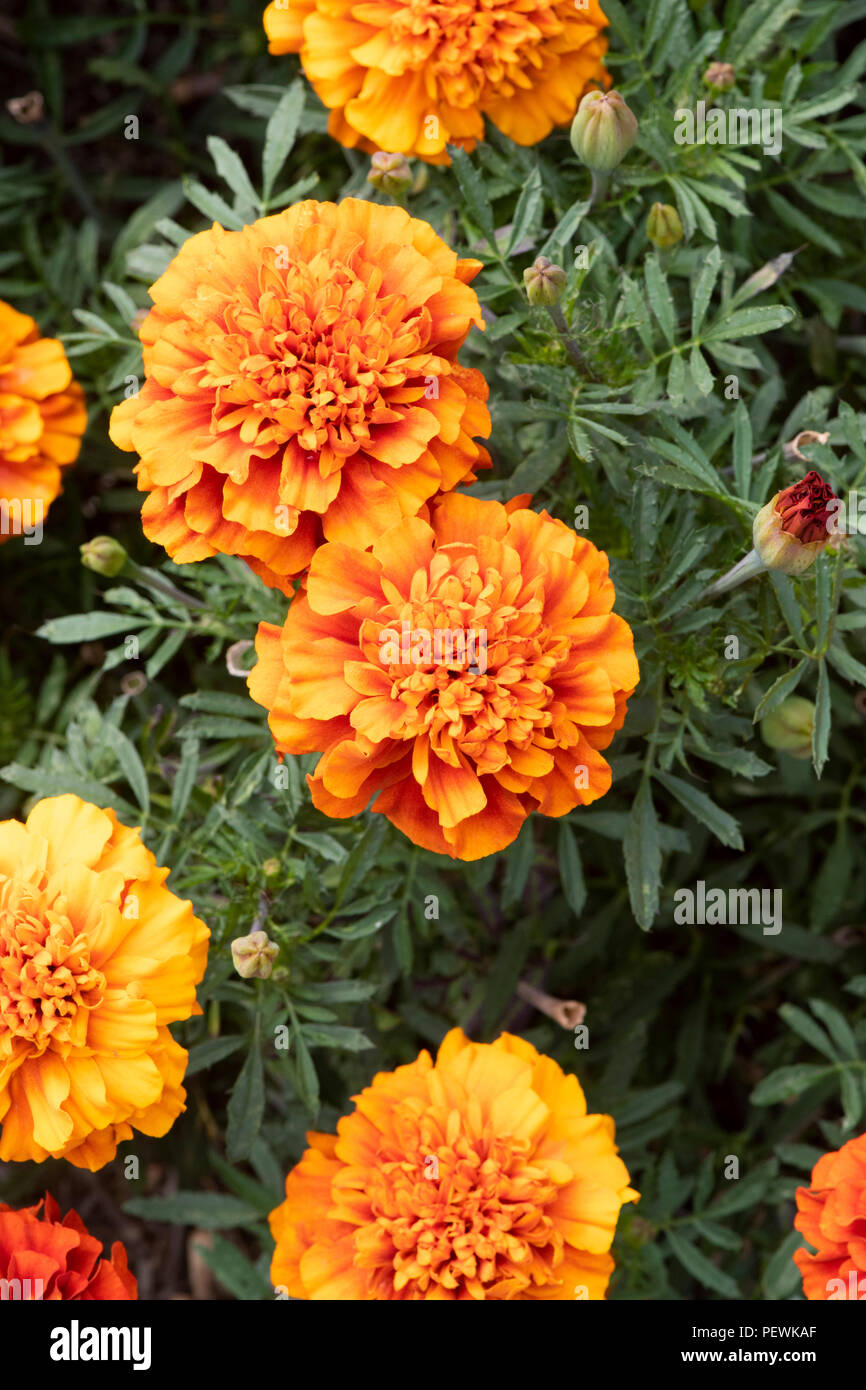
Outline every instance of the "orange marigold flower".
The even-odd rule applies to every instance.
[[[313,558],[304,592],[291,603],[283,629],[262,622],[255,642],[259,659],[247,682],[254,699],[270,711],[269,722],[279,753],[324,753],[310,781],[314,805],[332,817],[352,817],[378,793],[373,810],[384,814],[418,845],[459,859],[477,859],[511,844],[532,810],[555,817],[600,798],[611,785],[611,769],[601,754],[625,719],[626,701],[640,678],[630,628],[612,611],[614,592],[605,555],[560,522],[528,510],[451,493],[430,509],[430,521],[411,517],[386,532],[366,554],[336,542],[322,546]]]
[[[0,1299],[87,1301],[124,1301],[138,1299],[137,1281],[129,1271],[125,1247],[118,1241],[112,1245],[110,1259],[101,1258],[102,1244],[88,1232],[77,1212],[71,1210],[61,1221],[58,1203],[47,1192],[43,1200],[31,1207],[16,1210],[0,1202]]]
[[[158,867],[136,831],[119,823],[112,809],[101,810],[71,794],[39,801],[24,822],[0,821],[0,1162],[64,1157],[76,1166],[96,1171],[115,1156],[117,1145],[138,1130],[153,1137],[165,1134],[184,1107],[183,1079],[188,1053],[173,1040],[167,1025],[200,1012],[194,991],[204,972],[209,932],[190,907],[163,886],[169,870]]]
[[[431,163],[447,163],[446,143],[472,148],[484,135],[484,116],[519,145],[533,145],[545,137],[555,125],[569,124],[589,83],[611,81],[601,62],[608,42],[601,32],[608,22],[597,0],[576,6],[573,0],[413,0],[274,0],[264,12],[264,22],[271,54],[299,52],[305,73],[323,104],[330,109],[329,132],[345,146],[415,155]]]
[[[796,1190],[797,1215],[793,1224],[815,1248],[815,1254],[801,1248],[792,1255],[802,1274],[804,1294],[808,1300],[866,1300],[866,1133],[845,1143],[841,1149],[823,1155],[813,1167],[810,1187]]]
[[[490,466],[488,454],[471,437],[490,433],[486,382],[477,370],[464,368],[455,360],[472,324],[483,326],[477,297],[469,285],[482,263],[458,258],[428,225],[402,210],[349,198],[338,205],[307,201],[232,233],[216,226],[187,240],[151,290],[154,306],[141,328],[147,379],[139,395],[121,403],[112,413],[110,433],[115,445],[139,453],[138,486],[149,493],[142,514],[145,533],[181,564],[221,553],[241,555],[269,585],[291,592],[290,579],[304,570],[322,536],[365,548],[384,530],[417,511],[434,493],[474,479],[473,468]]]
[[[589,1114],[579,1081],[522,1039],[505,1033],[493,1044],[472,1044],[458,1027],[445,1036],[434,1064],[427,1052],[391,1073],[379,1073],[355,1100],[355,1111],[338,1122],[337,1135],[309,1133],[310,1147],[286,1180],[286,1199],[269,1217],[276,1245],[271,1270],[272,1282],[295,1298],[314,1300],[519,1299],[602,1300],[615,1264],[610,1252],[621,1205],[639,1199],[614,1143],[614,1120],[603,1114]]]
[[[41,338],[36,322],[0,299],[0,545],[12,535],[40,535],[45,512],[61,489],[61,469],[76,460],[87,421],[82,389],[74,380],[63,348],[59,340]]]

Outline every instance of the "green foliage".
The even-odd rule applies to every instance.
[[[84,451],[33,550],[14,539],[0,549],[0,814],[21,814],[37,797],[72,790],[134,823],[213,932],[200,1016],[175,1030],[190,1051],[189,1108],[169,1151],[181,1185],[169,1194],[130,1182],[129,1216],[226,1232],[200,1253],[235,1299],[270,1298],[268,1216],[311,1125],[329,1130],[376,1071],[408,1062],[458,1024],[478,1039],[516,1031],[580,1076],[591,1106],[616,1117],[618,1142],[642,1199],[621,1216],[613,1298],[786,1298],[798,1293],[792,1199],[817,1157],[862,1127],[866,1062],[866,975],[851,976],[863,944],[866,636],[865,541],[854,533],[799,578],[765,575],[707,603],[703,590],[750,548],[753,515],[777,491],[815,466],[843,498],[866,491],[866,358],[863,226],[866,210],[865,42],[851,46],[849,7],[834,0],[602,1],[612,23],[610,70],[641,124],[638,143],[597,205],[564,131],[527,150],[498,135],[428,174],[407,205],[482,269],[475,283],[487,321],[462,354],[491,384],[493,470],[474,490],[504,500],[522,491],[568,525],[587,507],[586,534],[610,556],[619,611],[634,629],[642,679],[611,750],[615,781],[607,798],[556,823],[536,817],[506,854],[465,866],[417,850],[374,813],[332,822],[312,810],[305,782],[316,757],[275,759],[265,717],[234,672],[248,664],[258,621],[281,622],[286,603],[232,558],[179,568],[143,540],[130,461],[107,441],[107,413],[143,369],[133,321],[179,244],[214,219],[231,229],[305,197],[386,197],[366,185],[367,158],[327,139],[324,112],[292,60],[267,57],[258,7],[231,0],[218,17],[190,0],[164,14],[138,0],[65,17],[32,0],[16,30],[22,86],[43,91],[47,119],[31,127],[2,114],[0,295],[62,337],[92,411]],[[751,145],[677,144],[675,111],[701,100],[784,112],[784,144],[776,157]],[[679,925],[673,895],[701,880],[718,889],[783,890],[784,928],[775,936],[755,924]],[[816,703],[812,762],[775,753],[760,742],[759,720],[795,690]],[[520,979],[587,1004],[588,1049],[516,995]],[[526,301],[521,272],[541,253],[568,271],[561,323]],[[229,945],[257,925],[281,948],[269,981],[239,979]],[[79,544],[100,532],[115,535],[134,557],[116,580],[102,581],[78,565]],[[643,229],[652,202],[675,202],[686,236],[672,251],[653,251]],[[737,88],[712,97],[700,78],[713,58],[736,65]],[[139,116],[140,139],[123,138],[127,116]],[[129,1150],[166,1158],[152,1141]],[[791,452],[801,430],[821,437]]]

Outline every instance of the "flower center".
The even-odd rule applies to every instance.
[[[412,740],[426,734],[434,751],[456,766],[457,748],[474,762],[480,774],[500,771],[514,756],[516,748],[554,748],[557,741],[546,732],[553,723],[553,693],[547,680],[569,653],[569,638],[554,633],[542,623],[542,602],[537,585],[524,586],[521,575],[505,577],[494,569],[482,569],[478,557],[462,547],[442,547],[432,559],[427,591],[403,603],[387,605],[360,626],[360,644],[368,659],[384,666],[392,682],[391,699],[403,703],[403,718],[390,737]]]
[[[550,0],[530,0],[526,5],[508,0],[410,0],[394,12],[388,27],[390,45],[387,70],[396,74],[421,68],[438,83],[442,95],[453,105],[462,109],[477,103],[484,86],[495,85],[502,96],[511,95],[510,78],[517,76],[519,85],[527,85],[521,73],[529,65],[538,65],[539,59],[534,51],[540,40],[561,32],[563,27]]]
[[[407,314],[403,296],[381,294],[382,271],[372,266],[357,267],[320,252],[305,265],[293,250],[290,265],[288,248],[275,246],[258,272],[258,294],[253,298],[240,286],[213,320],[213,300],[193,301],[188,307],[189,317],[206,316],[210,358],[201,366],[198,385],[212,399],[211,432],[218,435],[239,429],[241,441],[262,458],[270,458],[294,438],[300,451],[316,456],[323,478],[340,469],[344,460],[370,444],[375,428],[400,423],[404,412],[393,407],[425,398],[425,376],[438,375],[443,365],[423,348],[431,330],[430,311],[423,307]]]
[[[532,1163],[529,1140],[496,1137],[482,1119],[477,1104],[462,1113],[437,1114],[417,1100],[405,1102],[394,1126],[395,1139],[387,1141],[373,1171],[364,1177],[371,1218],[355,1235],[356,1265],[375,1271],[372,1281],[384,1297],[393,1296],[389,1289],[408,1296],[427,1296],[431,1285],[481,1298],[497,1286],[513,1291],[537,1283],[555,1282],[555,1270],[563,1258],[563,1238],[546,1209],[556,1198],[559,1189],[544,1166]]]
[[[53,1044],[74,1042],[79,1011],[95,1009],[103,1000],[105,977],[91,965],[87,937],[77,933],[65,912],[64,899],[57,899],[51,908],[40,901],[31,889],[8,880],[0,885],[0,1047],[16,1038],[25,1040],[39,1054]],[[82,1014],[78,1029],[86,1017]]]

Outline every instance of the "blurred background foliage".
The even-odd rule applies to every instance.
[[[520,492],[583,530],[610,555],[620,611],[634,627],[643,678],[613,750],[614,788],[601,803],[556,822],[534,817],[510,851],[473,865],[452,864],[414,848],[375,814],[333,823],[312,810],[303,777],[316,759],[289,759],[279,778],[264,718],[238,676],[259,619],[281,622],[285,603],[233,559],[177,568],[142,537],[131,461],[108,442],[107,414],[142,367],[134,325],[150,285],[186,236],[215,219],[232,228],[302,198],[373,197],[366,156],[336,146],[296,60],[268,57],[259,8],[243,0],[90,0],[81,15],[48,0],[28,0],[19,19],[0,18],[4,93],[40,93],[40,119],[0,112],[0,294],[63,339],[91,411],[88,435],[36,548],[13,539],[0,550],[0,815],[21,815],[38,796],[73,790],[135,824],[213,932],[202,1017],[175,1031],[191,1052],[188,1111],[164,1141],[135,1140],[97,1177],[52,1164],[4,1166],[0,1196],[22,1202],[49,1186],[110,1239],[125,1238],[145,1296],[270,1297],[267,1217],[310,1126],[329,1129],[375,1071],[408,1061],[458,1023],[477,1040],[517,1031],[580,1075],[591,1107],[609,1112],[642,1201],[622,1214],[611,1298],[780,1298],[798,1294],[792,1196],[820,1153],[861,1131],[866,1073],[866,862],[861,851],[866,813],[866,590],[863,537],[852,535],[799,580],[765,576],[707,605],[700,592],[751,546],[751,516],[776,491],[815,466],[842,496],[866,490],[866,111],[866,4],[823,0],[609,0],[612,76],[640,121],[640,140],[597,206],[564,131],[527,150],[497,135],[448,169],[420,167],[408,208],[485,267],[476,281],[487,323],[462,353],[491,383],[494,467],[476,490],[502,500]],[[674,143],[675,109],[698,102],[783,109],[782,151]],[[676,925],[673,893],[697,883],[783,890],[784,928]],[[768,750],[755,722],[795,689],[817,703],[811,762]],[[542,252],[568,271],[563,313],[584,361],[577,369],[559,327],[524,298],[522,270]],[[239,980],[228,945],[256,925],[281,945],[269,982]],[[588,1047],[523,1001],[519,981],[587,1004]],[[100,533],[116,537],[133,559],[114,581],[81,567],[79,545]],[[653,201],[676,204],[687,236],[672,252],[654,252],[644,228]],[[737,87],[714,97],[700,80],[712,59],[734,64]],[[804,429],[827,436],[792,454],[791,442]]]

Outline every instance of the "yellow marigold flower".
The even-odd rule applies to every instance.
[[[459,259],[428,225],[400,209],[349,198],[338,205],[308,201],[232,233],[216,226],[189,239],[151,290],[154,306],[141,328],[147,379],[140,393],[114,408],[109,432],[115,445],[139,453],[138,488],[149,493],[141,512],[145,533],[181,564],[220,553],[241,555],[268,584],[290,593],[290,580],[305,569],[323,536],[363,548],[404,516],[414,515],[433,493],[474,479],[474,468],[489,466],[489,455],[472,437],[490,433],[486,383],[478,371],[460,366],[456,357],[473,323],[482,326],[479,302],[469,284],[482,264]]]
[[[579,1081],[524,1040],[506,1033],[492,1044],[475,1044],[456,1028],[443,1039],[434,1064],[426,1050],[412,1063],[379,1075],[357,1098],[355,1111],[338,1122],[337,1136],[308,1133],[309,1150],[286,1178],[286,1199],[269,1217],[276,1244],[271,1270],[272,1282],[295,1298],[314,1300],[544,1300],[603,1299],[615,1263],[610,1252],[621,1205],[639,1199],[614,1143],[614,1120],[603,1114],[589,1114]]]
[[[41,338],[36,322],[0,299],[0,545],[12,535],[40,535],[45,512],[61,490],[61,470],[76,460],[87,421],[82,389],[74,380],[63,348],[59,340]]]
[[[608,42],[601,32],[608,22],[597,0],[576,6],[575,0],[456,0],[361,0],[274,0],[263,13],[271,54],[299,52],[304,71],[324,105],[330,109],[329,132],[345,146],[415,155],[431,163],[447,163],[446,143],[470,149],[484,136],[484,116],[519,145],[533,145],[545,137],[554,126],[568,125],[589,83],[610,83],[602,61]]]
[[[611,769],[601,754],[624,721],[627,700],[640,678],[630,628],[612,609],[615,595],[605,555],[561,522],[528,509],[451,493],[429,509],[430,519],[410,518],[384,533],[367,553],[333,542],[315,552],[304,591],[292,602],[282,629],[262,622],[255,642],[259,660],[247,680],[253,698],[270,711],[269,722],[279,753],[324,753],[309,783],[317,808],[338,819],[355,815],[370,802],[418,845],[460,859],[475,860],[511,844],[531,810],[555,817],[602,797],[611,785]]]
[[[101,810],[71,794],[39,801],[23,824],[16,820],[0,821],[0,1162],[64,1157],[76,1166],[96,1171],[115,1156],[117,1145],[138,1130],[151,1136],[163,1136],[184,1108],[183,1078],[188,1054],[173,1039],[167,1025],[200,1012],[194,991],[204,972],[209,932],[187,903],[163,886],[167,875],[135,831],[119,823],[112,809]]]

